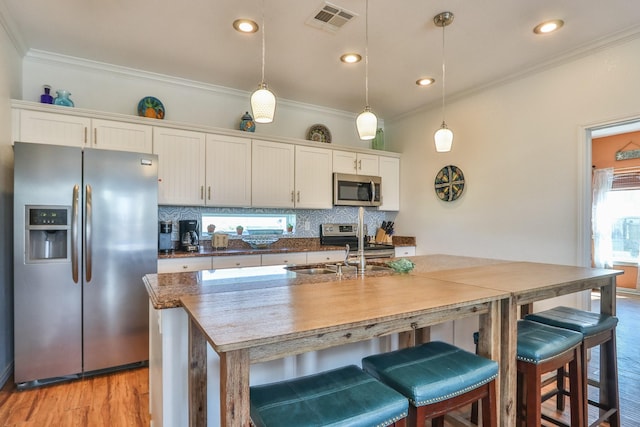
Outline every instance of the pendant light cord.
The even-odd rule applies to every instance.
[[[261,79],[261,83],[264,84],[265,78],[264,79],[265,73],[265,56],[266,52],[265,45],[265,0],[263,0],[262,3],[262,58]]]
[[[366,107],[369,107],[368,88],[368,67],[369,63],[368,56],[368,44],[369,40],[368,29],[368,16],[369,2],[370,1],[366,0],[365,21],[365,103]]]
[[[442,28],[443,32],[442,39],[442,109],[443,125],[445,122],[445,78],[446,74],[445,61],[445,29],[446,25],[443,25]]]

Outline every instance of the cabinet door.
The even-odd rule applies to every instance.
[[[93,134],[92,145],[93,148],[146,153],[152,153],[152,135],[153,137],[152,126],[106,120],[92,119]]]
[[[251,207],[251,139],[214,135],[208,134],[206,138],[206,205],[216,206]]]
[[[167,128],[153,127],[153,153],[158,155],[158,205],[204,205],[205,181],[205,134],[201,133]]]
[[[253,267],[261,265],[261,255],[238,255],[236,256],[216,256],[212,257],[212,269],[227,268]]]
[[[158,259],[158,273],[171,273],[188,272],[204,270],[210,270],[212,267],[212,257],[187,257],[181,258]]]
[[[324,263],[333,262],[340,262],[344,261],[346,253],[345,250],[330,250],[332,251],[327,251],[307,252],[307,263],[312,264]]]
[[[366,175],[379,176],[379,156],[375,155],[361,153],[357,153],[357,174],[362,175]]]
[[[395,257],[414,256],[415,256],[415,250],[416,250],[415,246],[406,246],[402,247],[395,247]]]
[[[295,208],[320,209],[332,209],[332,151],[327,149],[303,146],[296,146],[295,151]]]
[[[382,184],[381,205],[379,206],[379,210],[393,211],[399,211],[399,184],[400,163],[398,158],[386,157],[380,156],[379,161],[379,173],[382,179]]]
[[[299,265],[307,263],[307,257],[306,253],[302,252],[293,252],[295,253],[272,254],[262,254],[262,266],[273,265]]]
[[[20,110],[19,115],[19,133],[18,137],[20,142],[29,142],[68,146],[83,147],[87,142],[91,120],[87,118],[61,114],[24,110]]]
[[[294,170],[295,146],[290,144],[277,143],[257,140],[253,140],[252,145],[252,207],[267,207],[294,208]]]
[[[356,153],[343,151],[333,150],[333,164],[332,168],[333,172],[337,173],[341,173],[356,174],[357,172],[356,165],[357,167],[357,157]]]

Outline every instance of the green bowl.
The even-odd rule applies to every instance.
[[[406,273],[412,270],[416,266],[413,262],[405,258],[401,258],[399,259],[390,261],[386,264],[395,271],[402,273]]]

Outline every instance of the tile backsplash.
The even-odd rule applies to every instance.
[[[178,240],[178,220],[195,219],[200,221],[203,213],[223,214],[227,215],[266,214],[296,215],[296,228],[294,235],[286,235],[282,237],[319,237],[319,228],[322,223],[357,223],[358,217],[358,207],[337,206],[332,209],[326,210],[287,209],[233,208],[193,207],[175,206],[158,206],[158,221],[173,221],[173,229],[172,240]],[[364,218],[367,229],[369,235],[373,235],[383,221],[394,221],[397,213],[380,211],[374,208],[365,208]]]

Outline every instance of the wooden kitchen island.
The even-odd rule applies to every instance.
[[[615,314],[615,277],[619,271],[438,255],[411,257],[417,267],[409,274],[376,275],[362,278],[325,279],[321,284],[308,279],[298,282],[294,279],[286,279],[290,284],[265,281],[268,286],[254,286],[237,290],[187,292],[178,299],[189,315],[189,417],[191,426],[205,426],[207,418],[206,350],[208,343],[219,356],[221,426],[249,426],[249,380],[251,364],[319,350],[396,333],[410,333],[446,321],[480,315],[480,353],[500,362],[501,375],[500,400],[501,425],[515,425],[515,325],[518,305],[569,293],[595,288],[602,289],[601,311]],[[162,293],[158,285],[162,275],[158,275],[155,294]],[[146,281],[150,294],[153,287]]]

